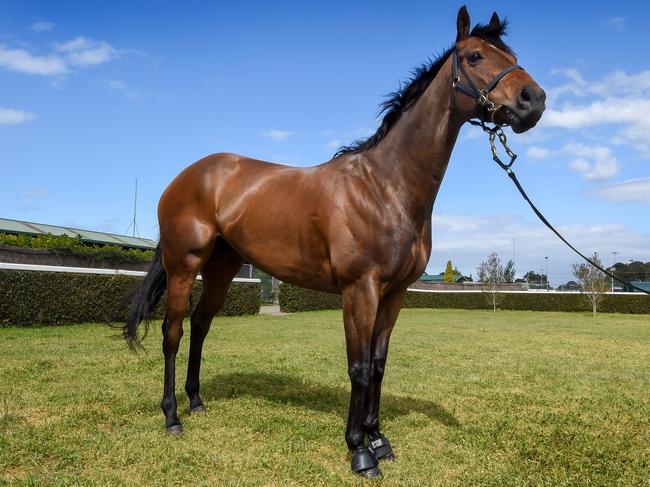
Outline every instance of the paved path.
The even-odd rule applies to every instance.
[[[287,313],[281,312],[280,309],[279,305],[262,305],[260,309],[260,314],[265,314],[275,316],[285,316],[289,314]]]

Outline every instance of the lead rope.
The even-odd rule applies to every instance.
[[[606,275],[640,292],[650,295],[650,291],[644,289],[633,284],[627,279],[616,276],[587,257],[577,249],[561,235],[537,208],[528,196],[518,180],[512,168],[517,156],[509,147],[507,143],[507,138],[501,127],[497,125],[490,128],[481,120],[468,120],[472,125],[479,126],[489,135],[489,139],[493,160],[503,169],[513,182],[522,196],[529,205],[540,220],[571,249],[581,257]],[[504,163],[498,155],[495,141],[497,137],[507,155],[510,159],[509,163]]]

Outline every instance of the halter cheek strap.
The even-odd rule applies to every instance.
[[[516,70],[524,69],[520,66],[515,64],[507,67],[496,74],[483,90],[479,90],[471,77],[466,71],[459,59],[456,49],[452,54],[452,73],[453,87],[473,98],[475,98],[479,106],[486,112],[491,113],[491,118],[494,123],[494,115],[498,108],[489,98],[489,94],[506,75]],[[460,78],[459,71],[464,77],[468,84],[462,83]]]

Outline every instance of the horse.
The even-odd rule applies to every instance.
[[[464,6],[458,11],[456,42],[440,56],[416,69],[413,78],[383,105],[381,123],[374,135],[340,149],[330,161],[311,167],[294,167],[261,161],[231,153],[217,153],[204,158],[184,169],[163,192],[158,207],[160,237],[152,267],[134,296],[123,334],[132,346],[139,344],[138,325],[147,319],[163,293],[167,291],[166,312],[163,322],[164,392],[161,403],[167,434],[182,434],[175,393],[175,361],[183,331],[182,325],[194,280],[200,272],[203,280],[202,295],[190,317],[191,329],[186,387],[191,413],[206,412],[198,390],[202,348],[213,318],[223,305],[232,279],[245,261],[289,284],[341,295],[348,370],[351,388],[345,440],[351,456],[351,471],[369,479],[382,475],[377,461],[396,459],[391,444],[380,428],[379,405],[390,337],[410,284],[420,276],[429,260],[432,242],[431,223],[433,205],[462,124],[473,119],[510,127],[517,134],[535,127],[545,108],[545,92],[518,63],[513,51],[503,41],[507,23],[494,12],[488,24],[477,24],[471,31],[468,10]]]

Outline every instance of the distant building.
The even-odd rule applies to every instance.
[[[420,277],[418,280],[419,282],[442,283],[444,283],[444,272],[437,275],[430,275],[425,272]],[[459,274],[454,274],[454,284],[460,284],[466,282],[472,281],[467,277]]]
[[[636,286],[649,292],[650,292],[650,281],[631,281],[632,284]],[[623,291],[626,292],[641,292],[633,288],[626,284],[623,284]]]
[[[125,249],[156,250],[157,242],[153,240],[92,230],[85,230],[72,227],[52,225],[0,218],[0,233],[11,235],[26,235],[34,237],[41,235],[67,236],[80,239],[85,245],[115,245]],[[105,262],[94,263],[79,259],[72,255],[58,255],[46,249],[20,248],[0,244],[0,263],[12,263],[46,265],[52,265],[68,267],[102,267],[107,266]],[[255,268],[250,264],[245,262],[236,277],[252,278],[255,274]],[[127,269],[147,271],[150,266],[150,262],[140,262],[120,265]]]
[[[74,238],[79,237],[84,244],[116,245],[125,248],[131,248],[145,250],[152,250],[156,248],[157,243],[153,240],[142,238],[115,234],[91,230],[84,230],[71,227],[58,226],[52,225],[0,218],[0,233],[4,233],[14,235],[24,235],[37,236],[50,234],[56,236],[61,236],[66,235]]]
[[[411,285],[412,288],[421,289],[442,290],[477,289],[477,283],[472,282],[471,278],[458,274],[454,274],[454,283],[444,282],[444,273],[436,275],[429,275],[425,271],[416,282]]]

